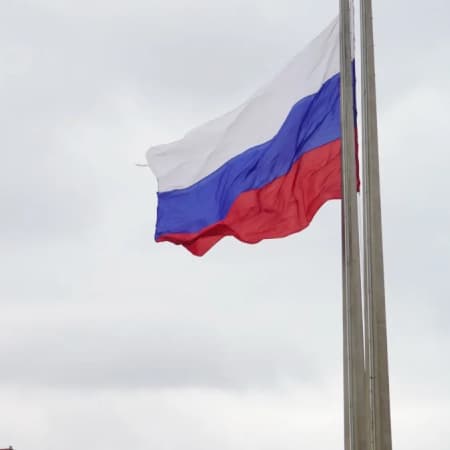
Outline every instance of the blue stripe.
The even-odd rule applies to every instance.
[[[194,233],[225,218],[235,200],[241,193],[263,187],[279,177],[287,174],[295,162],[305,153],[340,138],[340,75],[338,74],[326,81],[317,93],[302,99],[294,105],[277,134],[269,141],[251,148],[231,159],[214,172],[188,188],[158,193],[158,216],[156,230],[156,238],[162,235],[172,233]]]

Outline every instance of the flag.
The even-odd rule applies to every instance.
[[[283,71],[248,100],[232,111],[193,130],[179,141],[150,148],[147,153],[147,160],[158,181],[158,199],[156,233],[156,242],[168,241],[183,246],[193,254],[201,256],[225,236],[232,236],[246,243],[256,243],[264,239],[284,237],[307,227],[320,207],[328,200],[341,198],[341,160],[339,23],[337,18],[328,27],[291,61]]]

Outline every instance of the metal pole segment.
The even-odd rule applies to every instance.
[[[366,345],[366,366],[369,388],[370,415],[369,420],[371,450],[392,450],[389,381],[387,344],[386,315],[383,256],[379,166],[375,75],[372,0],[361,0],[361,55],[362,77],[362,138],[363,186],[364,269],[365,313]]]
[[[342,263],[343,280],[344,368],[344,405],[345,427],[345,450],[367,450],[367,423],[367,407],[365,398],[364,347],[361,284],[361,274],[357,207],[355,141],[355,124],[353,95],[352,44],[351,28],[352,20],[350,0],[340,0],[340,53],[341,105],[342,159]]]

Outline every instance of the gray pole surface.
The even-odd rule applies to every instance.
[[[368,429],[367,406],[365,400],[364,347],[361,285],[361,274],[357,206],[355,142],[355,122],[353,105],[352,66],[352,44],[351,27],[353,19],[350,6],[350,0],[340,0],[340,57],[342,156],[342,256],[343,289],[344,393],[345,446],[345,450],[367,450],[368,438]]]
[[[390,406],[387,341],[385,295],[383,257],[379,167],[375,75],[372,0],[361,0],[361,32],[362,100],[362,130],[363,196],[364,251],[365,326],[366,332],[366,366],[369,390],[370,421],[369,425],[371,445],[369,450],[392,450],[391,433]]]

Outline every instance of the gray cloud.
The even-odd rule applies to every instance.
[[[0,344],[2,405],[9,413],[0,422],[0,437],[19,448],[75,450],[88,442],[93,449],[145,448],[246,449],[299,448],[322,449],[342,441],[341,412],[340,246],[339,205],[332,202],[321,211],[310,228],[296,236],[251,247],[226,239],[201,261],[176,248],[152,243],[156,184],[148,170],[135,168],[149,145],[177,138],[190,128],[234,106],[266,81],[336,13],[336,2],[309,3],[290,0],[213,2],[180,0],[171,2],[134,0],[128,2],[23,0],[4,3],[0,20],[0,96],[0,248]],[[450,268],[450,217],[448,204],[450,158],[445,145],[450,95],[448,50],[450,36],[447,1],[437,0],[424,9],[417,1],[375,2],[376,34],[386,271],[395,447],[399,449],[448,448],[448,364],[445,359],[450,339],[446,319],[449,315],[447,278]]]

